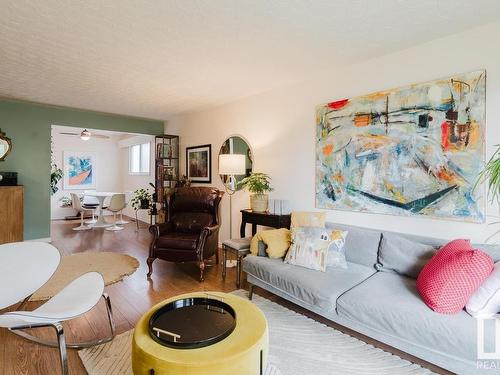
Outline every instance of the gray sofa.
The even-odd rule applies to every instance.
[[[430,245],[437,248],[448,241],[425,237],[398,234],[339,224],[330,223],[326,226],[349,231],[345,246],[348,269],[328,268],[325,273],[287,264],[281,260],[249,255],[243,261],[243,269],[251,286],[258,286],[339,324],[448,370],[459,374],[494,373],[499,370],[480,371],[477,367],[476,331],[477,321],[464,311],[454,315],[445,315],[434,312],[425,305],[418,294],[415,279],[389,270],[380,270],[379,257],[379,249],[382,238],[397,235],[416,243]],[[500,261],[500,246],[480,246],[492,256],[495,262]]]

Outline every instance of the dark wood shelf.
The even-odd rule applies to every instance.
[[[179,137],[175,135],[171,135],[164,134],[155,137],[155,146],[154,150],[155,154],[155,179],[157,202],[159,205],[159,212],[166,213],[166,200],[165,193],[167,189],[171,189],[175,187],[180,172],[179,169]],[[176,178],[164,178],[165,174],[167,176],[176,176]],[[164,217],[160,217],[159,220],[162,221],[168,219]],[[161,155],[163,155],[170,155],[167,157]]]

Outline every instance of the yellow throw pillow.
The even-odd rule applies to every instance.
[[[291,237],[290,230],[283,228],[280,229],[268,230],[260,232],[260,237],[263,242],[267,245],[267,253],[270,258],[283,258],[286,254],[290,246],[291,241]]]
[[[291,215],[291,228],[298,227],[315,227],[324,228],[326,219],[326,212],[306,212],[294,211]]]
[[[259,241],[263,241],[261,237],[261,231],[259,231],[253,236],[250,245],[250,253],[253,255],[258,255],[258,245]]]

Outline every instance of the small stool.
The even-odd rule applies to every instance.
[[[242,238],[232,239],[227,240],[222,243],[223,255],[223,271],[222,275],[224,279],[226,275],[226,270],[227,252],[229,251],[236,255],[237,261],[237,266],[236,273],[237,271],[236,280],[236,285],[238,289],[240,287],[241,273],[241,261],[244,256],[250,253],[250,247],[251,237]]]

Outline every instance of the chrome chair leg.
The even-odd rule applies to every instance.
[[[61,365],[61,370],[63,375],[69,375],[67,359],[67,347],[65,343],[64,331],[61,323],[57,322],[56,323],[52,323],[32,324],[11,328],[8,329],[13,333],[22,337],[30,339],[30,340],[40,344],[45,345],[45,340],[41,340],[36,337],[27,334],[21,330],[25,329],[29,329],[51,327],[55,330],[57,337],[57,344],[49,345],[47,346],[56,347],[59,349],[59,353]]]
[[[28,296],[20,303],[16,309],[16,311],[18,311],[22,310],[22,309],[26,304],[34,293],[33,293]]]
[[[109,325],[110,325],[111,335],[110,342],[115,336],[115,324],[114,319],[111,302],[109,295],[107,293],[103,293],[103,297],[105,301]]]
[[[104,299],[106,306],[109,325],[110,326],[111,336],[102,339],[86,342],[66,344],[65,345],[66,348],[77,349],[77,350],[87,348],[109,342],[113,340],[115,336],[115,326],[111,303],[110,299],[107,293],[103,293],[102,298]],[[47,325],[40,325],[38,326],[26,326],[10,328],[9,330],[13,333],[17,335],[26,339],[45,346],[56,348],[60,346],[60,343],[42,339],[38,337],[28,334],[22,330],[28,328],[47,327]]]
[[[65,341],[64,332],[62,325],[62,324],[58,323],[54,323],[53,326],[56,332],[60,358],[62,374],[65,375],[69,375],[68,367],[67,354]]]

